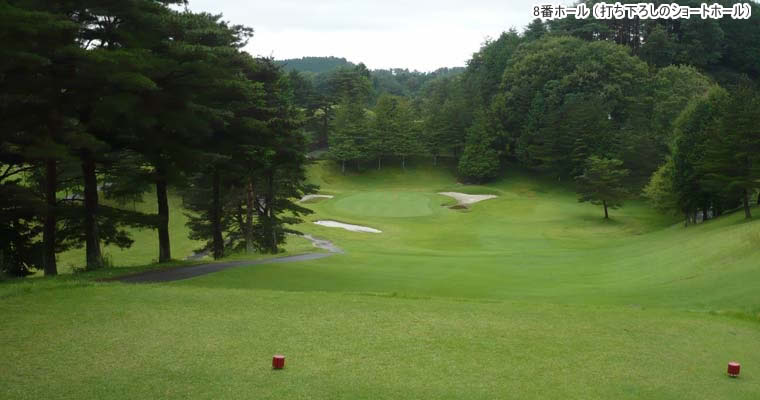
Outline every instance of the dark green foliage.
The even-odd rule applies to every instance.
[[[497,40],[486,42],[476,54],[469,61],[463,78],[470,92],[472,102],[481,107],[485,107],[489,104],[491,99],[497,92],[506,68],[523,40],[515,30],[502,33]]]
[[[293,202],[314,189],[305,183],[305,140],[299,129],[298,113],[292,103],[289,81],[272,61],[247,59],[243,72],[244,81],[241,85],[257,89],[249,91],[249,96],[235,103],[234,114],[226,128],[216,130],[211,141],[206,144],[203,167],[192,179],[184,194],[187,208],[197,213],[188,217],[192,238],[207,241],[204,250],[210,250],[215,258],[223,257],[227,249],[243,248],[250,253],[254,251],[276,253],[288,233],[297,233],[286,226],[300,222],[299,216],[310,213],[308,209],[299,206]]]
[[[719,19],[721,29],[724,33],[723,50],[719,73],[715,74],[723,81],[735,82],[741,80],[741,74],[746,74],[755,80],[760,76],[760,26],[757,22],[757,17],[760,13],[760,5],[755,2],[748,2],[752,9],[752,18],[748,20],[734,20],[730,18]],[[730,4],[736,3],[732,0]],[[739,75],[738,79],[734,76]]]
[[[0,118],[0,186],[3,246],[0,256],[3,270],[19,276],[42,266],[51,275],[56,273],[55,254],[72,247],[86,246],[87,270],[105,266],[100,245],[130,246],[132,242],[125,227],[157,228],[161,262],[170,260],[168,186],[189,183],[188,200],[216,200],[210,214],[196,201],[199,216],[212,221],[215,253],[223,254],[222,232],[235,231],[239,188],[253,188],[249,192],[261,199],[256,224],[263,227],[259,248],[275,252],[288,231],[283,224],[297,223],[299,215],[308,212],[288,200],[313,189],[304,183],[305,142],[300,130],[302,117],[293,106],[292,89],[306,94],[305,108],[317,109],[320,98],[309,98],[310,83],[293,75],[294,88],[270,60],[255,60],[241,50],[253,30],[223,22],[221,16],[177,10],[171,4],[187,4],[184,0],[142,0],[123,2],[73,1],[0,1]],[[146,215],[100,204],[103,195],[118,204],[139,200],[153,186],[155,190],[159,214]],[[369,87],[368,75],[358,66],[352,73],[362,75],[363,83],[347,89],[352,95]],[[203,220],[195,220],[195,237],[205,237]],[[246,242],[251,242],[253,218],[246,220]],[[254,204],[249,202],[250,213],[254,213]]]
[[[673,188],[676,197],[679,210],[689,219],[693,219],[693,215],[700,209],[706,210],[713,207],[722,208],[720,204],[720,193],[707,187],[705,183],[705,171],[699,167],[704,163],[708,146],[706,141],[710,132],[718,129],[722,111],[728,98],[726,91],[718,87],[713,87],[706,96],[693,100],[675,122],[675,135],[673,149],[673,164],[674,169]]]
[[[372,89],[370,79],[370,73],[363,64],[360,64],[353,68],[343,68],[338,70],[328,78],[329,96],[334,103],[347,102],[357,103],[360,105],[366,105],[370,97]]]
[[[294,59],[280,60],[276,61],[277,64],[282,66],[288,72],[294,71],[318,74],[330,72],[343,68],[352,68],[356,66],[344,58],[330,57],[303,57],[299,59]]]
[[[639,55],[643,60],[656,67],[665,67],[671,65],[675,58],[677,48],[676,44],[671,36],[662,25],[655,25],[647,37],[646,41],[640,48]]]
[[[523,36],[524,40],[529,41],[537,40],[541,38],[548,33],[548,26],[540,19],[537,18],[532,21],[528,25],[523,32]]]
[[[0,6],[0,167],[4,171],[0,177],[1,195],[8,203],[4,205],[3,230],[11,236],[4,235],[3,268],[15,271],[16,275],[28,273],[31,268],[44,268],[47,275],[57,275],[55,253],[58,241],[65,238],[56,237],[59,209],[57,200],[59,163],[70,156],[65,141],[79,138],[70,128],[75,125],[68,120],[76,110],[72,106],[72,92],[68,91],[75,81],[75,72],[71,65],[81,58],[82,52],[75,43],[77,26],[56,10],[31,1],[1,1]],[[46,174],[40,197],[32,196],[33,191],[26,185],[24,172],[45,171],[37,176]],[[41,232],[44,244],[34,243]],[[39,229],[38,223],[44,224],[44,229]]]
[[[586,160],[586,164],[582,174],[575,178],[578,185],[579,202],[589,202],[596,205],[602,205],[604,209],[605,219],[609,219],[608,209],[615,209],[621,206],[625,199],[629,197],[629,193],[624,186],[624,180],[629,173],[629,171],[623,168],[623,163],[621,160],[611,159],[595,156],[591,156]]]
[[[513,56],[505,72],[501,91],[493,98],[493,106],[504,134],[505,145],[510,154],[526,165],[543,169],[558,177],[571,177],[582,168],[589,153],[622,159],[626,163],[635,162],[640,156],[629,149],[652,141],[641,137],[647,130],[641,121],[646,121],[648,70],[646,64],[631,55],[625,47],[603,42],[590,43],[567,37],[549,37],[522,45]],[[651,172],[660,164],[661,160],[652,160]]]
[[[358,159],[363,158],[364,154],[362,150],[365,143],[369,136],[368,119],[364,108],[362,104],[347,100],[338,105],[329,138],[329,151],[328,156],[333,160],[341,164],[342,171],[345,172],[347,162]]]
[[[38,212],[45,209],[44,203],[39,201],[27,188],[20,184],[18,174],[7,175],[13,170],[9,170],[7,165],[3,177],[0,181],[0,229],[0,275],[5,274],[12,276],[25,276],[31,274],[34,269],[41,269],[44,263],[42,243],[35,238],[42,233],[41,225],[36,222]],[[8,179],[15,175],[15,179]]]
[[[494,128],[491,124],[492,118],[483,112],[479,112],[475,116],[473,125],[468,130],[467,141],[458,165],[458,173],[466,182],[479,183],[495,178],[499,172],[500,166],[500,161],[498,152],[493,148],[496,141],[496,132]]]
[[[383,95],[378,101],[375,113],[374,135],[372,141],[373,147],[379,151],[378,156],[387,155],[393,155],[402,158],[402,167],[406,169],[406,159],[410,156],[423,154],[425,150],[421,141],[420,124],[416,122],[410,103],[403,97]],[[380,150],[384,147],[385,151]]]
[[[714,83],[707,77],[691,66],[675,66],[671,65],[658,70],[652,79],[651,86],[652,105],[651,118],[652,129],[657,133],[661,145],[667,146],[672,138],[675,121],[692,99],[704,96]]]
[[[575,176],[585,167],[586,159],[589,153],[602,154],[615,151],[618,146],[616,135],[609,117],[610,112],[604,103],[596,97],[584,98],[585,97],[568,96],[563,104],[550,106],[556,109],[551,112],[542,112],[533,108],[534,113],[540,112],[544,117],[538,121],[535,128],[526,132],[523,151],[523,157],[530,160],[539,168],[547,171],[559,177],[565,178]]]
[[[419,98],[429,83],[438,79],[449,78],[455,77],[463,72],[464,68],[459,67],[455,68],[442,68],[429,73],[414,71],[410,71],[406,69],[374,70],[370,73],[372,82],[374,99],[378,99],[384,94],[388,94],[407,97],[413,99]]]
[[[457,157],[461,155],[465,140],[467,128],[471,125],[471,110],[465,98],[462,82],[462,77],[442,78],[431,82],[426,89],[425,96],[422,107],[423,123],[423,135],[427,148],[427,152],[433,156],[436,164],[439,156],[448,156]]]
[[[637,19],[609,20],[596,20],[592,16],[584,20],[572,18],[553,20],[548,23],[553,35],[570,35],[588,41],[608,41],[627,46],[636,54],[653,66],[662,67],[673,64],[678,65],[691,65],[711,75],[721,82],[736,82],[744,73],[756,78],[760,72],[758,62],[760,30],[760,25],[746,20],[736,20],[729,18],[703,20],[699,18],[642,20]],[[693,0],[678,2],[682,6],[700,8],[701,2]],[[753,16],[760,12],[760,5],[750,1]],[[598,1],[584,1],[590,8]],[[671,4],[664,1],[655,1],[654,5]],[[729,1],[723,5],[729,7],[737,2]]]
[[[700,161],[697,169],[703,172],[705,186],[711,190],[729,195],[737,194],[741,197],[746,217],[751,218],[750,197],[760,186],[760,96],[755,89],[746,84],[733,90],[728,100],[718,106],[719,120],[706,126],[704,131],[706,135],[704,156]]]
[[[673,160],[669,160],[664,164],[652,175],[651,179],[643,190],[643,194],[654,208],[664,213],[678,213],[678,200],[673,190],[674,175],[675,175]]]

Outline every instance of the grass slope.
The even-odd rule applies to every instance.
[[[158,256],[158,234],[156,230],[150,229],[130,229],[129,231],[135,243],[130,249],[121,249],[115,246],[103,246],[102,251],[104,256],[110,259],[115,266],[124,267],[140,266],[157,262]],[[202,243],[188,238],[186,210],[182,206],[182,198],[170,192],[169,201],[170,214],[169,218],[170,240],[173,258],[181,260],[193,254],[196,249],[202,247]],[[68,251],[58,256],[59,273],[67,273],[77,268],[81,268],[85,263],[85,249],[81,248]],[[157,214],[157,204],[154,193],[144,194],[144,202],[131,203],[123,205],[113,204],[112,205],[150,214]]]
[[[103,246],[103,254],[118,268],[146,266],[157,262],[158,256],[158,235],[156,230],[150,229],[128,229],[132,238],[135,242],[131,248],[121,249],[115,246]],[[183,260],[192,255],[203,246],[203,242],[190,239],[188,229],[186,225],[188,221],[187,210],[183,208],[182,199],[177,195],[170,193],[169,197],[170,215],[170,240],[173,258],[177,260]],[[66,274],[77,268],[82,268],[85,262],[85,252],[84,248],[70,250],[58,255],[59,273]],[[320,251],[313,247],[309,241],[299,237],[289,237],[284,247],[285,255],[299,254]],[[150,214],[157,214],[157,206],[154,194],[149,193],[144,196],[144,201],[140,203],[132,203],[124,205],[111,204]],[[244,254],[231,254],[224,259],[229,260],[268,258],[272,256],[259,254],[252,255]],[[204,261],[211,262],[211,257],[204,257]],[[39,271],[38,276],[43,275]]]
[[[756,295],[756,287],[745,283],[760,280],[757,261],[760,251],[760,221],[745,223],[738,214],[686,229],[672,219],[656,214],[640,203],[632,202],[623,209],[612,211],[613,221],[603,221],[601,208],[577,202],[574,193],[526,175],[516,175],[487,187],[500,198],[476,204],[466,213],[444,207],[455,203],[452,199],[435,194],[445,184],[451,185],[451,176],[444,171],[410,171],[410,178],[398,170],[343,177],[328,166],[313,169],[314,180],[323,182],[336,199],[309,205],[317,212],[311,219],[331,219],[382,229],[383,235],[361,234],[309,224],[300,225],[299,229],[333,240],[346,250],[347,254],[306,264],[268,266],[251,270],[231,271],[187,282],[198,287],[225,287],[307,291],[337,291],[394,293],[406,295],[477,298],[583,304],[614,304],[710,311],[760,312],[760,296]],[[397,211],[389,216],[357,215],[353,201],[384,198],[383,208]],[[418,206],[431,204],[432,216],[397,218],[414,211],[405,199],[419,198]],[[478,187],[457,186],[459,191],[481,193]],[[399,200],[394,202],[386,197],[389,192],[399,192]],[[426,173],[427,178],[414,176]]]
[[[92,281],[109,272],[0,284],[0,353],[0,398],[294,398],[389,399],[405,398],[668,399],[760,399],[760,296],[756,296],[760,274],[760,221],[744,222],[738,214],[687,229],[635,202],[612,213],[614,221],[604,222],[599,208],[577,202],[573,193],[559,184],[516,172],[494,184],[481,187],[458,185],[445,168],[388,169],[344,176],[327,164],[316,164],[310,178],[335,198],[307,204],[317,212],[309,220],[331,219],[379,228],[383,234],[362,234],[305,223],[297,228],[335,242],[348,253],[316,261],[240,268],[172,284],[136,286]],[[453,199],[435,194],[443,190],[500,195],[464,211],[452,210]],[[741,379],[725,378],[725,364],[734,358],[744,363]],[[271,354],[287,354],[287,369],[277,372],[270,370]]]

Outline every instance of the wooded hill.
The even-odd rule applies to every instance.
[[[318,146],[330,145],[328,155],[344,168],[374,165],[381,169],[384,159],[393,158],[406,167],[409,156],[429,156],[434,164],[441,157],[454,158],[463,181],[481,182],[493,179],[514,165],[578,183],[579,199],[613,207],[622,204],[625,199],[645,195],[662,211],[682,214],[687,221],[703,220],[741,206],[750,218],[750,203],[760,185],[760,107],[757,83],[760,72],[760,25],[753,20],[600,20],[571,18],[546,22],[535,20],[521,32],[511,30],[484,44],[461,73],[443,73],[419,79],[392,71],[386,84],[384,74],[368,70],[362,65],[336,70],[317,79],[291,71],[290,78],[297,83],[296,100],[309,117],[305,128]],[[752,2],[754,14],[760,14],[760,6]]]

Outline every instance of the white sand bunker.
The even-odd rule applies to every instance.
[[[299,202],[305,202],[314,199],[322,198],[329,199],[331,199],[335,197],[331,195],[325,195],[313,194],[311,195],[306,195],[299,200]]]
[[[355,232],[376,233],[382,233],[382,231],[372,228],[361,226],[343,223],[335,221],[316,221],[315,224],[327,227],[340,228]]]
[[[474,195],[462,193],[454,192],[441,192],[440,195],[451,197],[457,200],[459,205],[465,206],[477,203],[483,201],[496,198],[499,196],[491,195]]]

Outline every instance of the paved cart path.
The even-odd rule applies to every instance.
[[[340,254],[344,251],[327,240],[317,239],[309,235],[302,236],[311,241],[315,247],[325,249],[329,253],[311,253],[284,257],[247,261],[237,261],[205,264],[171,269],[150,271],[133,275],[112,279],[112,281],[116,281],[128,283],[154,283],[169,282],[187,279],[220,271],[231,268],[268,264],[285,263],[305,261],[319,259],[329,257],[335,254]]]

